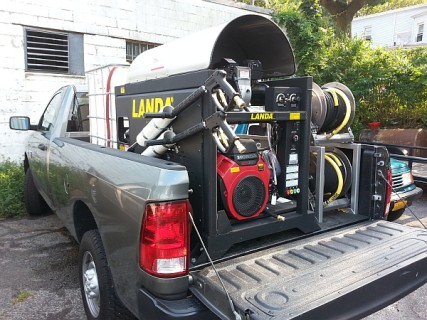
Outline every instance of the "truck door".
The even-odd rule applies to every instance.
[[[63,181],[64,170],[67,171],[67,163],[64,163],[64,158],[61,154],[63,150],[63,143],[58,138],[66,137],[65,136],[69,122],[70,113],[75,101],[75,87],[71,85],[62,88],[55,93],[44,114],[39,125],[44,129],[47,129],[47,133],[44,136],[44,144],[41,140],[38,144],[47,145],[47,150],[45,164],[45,191],[51,201],[50,205],[52,209],[56,211],[58,203],[58,192],[64,191],[64,179]]]
[[[28,142],[30,151],[29,155],[32,159],[31,163],[32,163],[31,169],[34,177],[34,180],[40,192],[51,208],[53,208],[51,193],[52,188],[49,179],[49,174],[51,145],[52,141],[58,134],[61,130],[62,122],[59,116],[61,113],[61,108],[64,102],[64,98],[69,87],[64,87],[55,92],[43,113],[38,124],[36,133],[32,135]]]
[[[77,181],[81,181],[73,168],[85,166],[89,159],[83,158],[77,163],[71,160],[76,158],[81,148],[69,142],[70,140],[87,138],[87,143],[89,139],[88,126],[87,121],[88,105],[81,103],[87,101],[87,92],[78,92],[74,86],[69,86],[63,97],[61,110],[57,120],[62,125],[54,132],[50,142],[48,175],[49,180],[50,194],[56,214],[66,223],[72,216],[67,213],[67,205],[71,196],[69,189],[70,185],[76,185]],[[79,133],[86,134],[79,136]]]
[[[33,174],[35,184],[37,185],[38,189],[50,206],[52,205],[50,196],[48,180],[49,162],[50,142],[57,124],[57,116],[59,112],[65,89],[65,87],[57,91],[50,100],[38,124],[37,131],[29,140],[29,155],[32,159],[31,163],[32,163],[31,169]]]

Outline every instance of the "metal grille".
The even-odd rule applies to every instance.
[[[126,60],[131,63],[139,54],[145,51],[153,48],[159,45],[157,44],[143,42],[131,41],[127,41],[126,44]]]
[[[396,174],[392,176],[392,188],[395,190],[403,186],[403,183],[402,174]]]
[[[261,179],[252,175],[241,180],[237,185],[233,193],[233,204],[237,212],[242,216],[248,217],[256,214],[261,207],[265,199],[265,192],[264,185]]]
[[[27,61],[27,70],[48,71],[68,73],[69,67],[69,50],[68,33],[61,33],[44,31],[27,29],[26,32],[26,45],[27,53],[26,57]]]

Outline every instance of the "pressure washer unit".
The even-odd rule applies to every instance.
[[[127,84],[116,87],[116,109],[118,138],[123,144],[130,145],[128,152],[136,152],[150,158],[155,157],[166,163],[176,163],[186,167],[189,179],[189,196],[196,224],[206,241],[206,246],[213,258],[221,256],[235,243],[295,228],[308,233],[319,229],[318,221],[309,209],[310,147],[313,132],[334,136],[348,129],[353,118],[354,100],[346,87],[335,83],[325,85],[321,88],[314,84],[311,77],[288,77],[295,73],[294,56],[287,37],[279,27],[267,18],[257,15],[244,15],[224,24],[149,50],[138,56],[129,68]],[[328,155],[333,169],[341,164],[335,151],[331,150]],[[346,191],[347,186],[344,181],[338,196],[342,196]],[[240,124],[250,129],[244,132],[235,131]],[[207,258],[201,252],[200,262]],[[316,107],[312,115],[312,104]]]

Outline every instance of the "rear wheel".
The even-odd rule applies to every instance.
[[[81,292],[85,311],[88,319],[92,320],[135,319],[133,315],[125,308],[116,295],[101,238],[98,230],[92,230],[85,233],[81,242],[79,256],[79,262],[80,268],[79,272]]]
[[[34,183],[33,176],[30,168],[28,168],[25,174],[24,189],[24,201],[27,212],[30,215],[40,215],[48,211],[48,207],[45,201],[40,194],[37,189]]]
[[[402,209],[401,209],[394,211],[389,212],[388,217],[387,215],[387,220],[390,221],[394,221],[400,218],[404,212],[405,210],[405,208],[404,208]]]

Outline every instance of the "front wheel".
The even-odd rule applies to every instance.
[[[95,320],[131,319],[135,319],[127,309],[125,308],[116,295],[102,242],[98,230],[92,230],[85,233],[81,242],[79,256],[79,263],[80,267],[79,274],[81,291],[85,312],[88,319]]]
[[[25,174],[24,189],[24,203],[28,214],[33,216],[40,215],[48,211],[48,207],[45,201],[40,194],[34,182],[33,176],[32,172],[30,168],[28,168]]]

